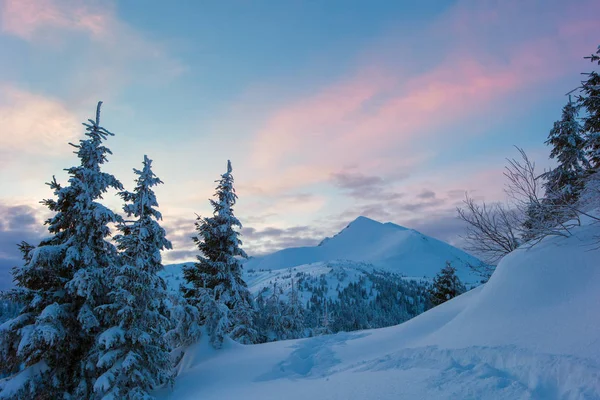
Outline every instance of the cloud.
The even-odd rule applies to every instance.
[[[461,236],[466,233],[466,223],[458,218],[455,212],[453,210],[448,212],[431,215],[426,218],[418,218],[404,221],[405,225],[424,234],[446,242],[456,247],[464,248],[465,243]]]
[[[260,255],[291,247],[316,245],[327,235],[320,228],[303,225],[284,227],[267,226],[260,228],[246,226],[240,231],[243,244],[242,248],[250,255]],[[167,233],[167,238],[173,243],[173,250],[163,252],[163,259],[165,264],[180,262],[194,261],[199,252],[191,238],[196,235],[193,218],[165,218],[162,224]]]
[[[75,142],[78,138],[81,125],[77,118],[61,101],[45,96],[24,91],[10,85],[0,85],[0,123],[3,133],[0,137],[0,153],[5,163],[14,159],[22,160],[24,156],[36,156],[53,157],[68,149],[68,142]]]
[[[19,37],[26,40],[33,40],[44,34],[56,29],[86,33],[97,38],[101,38],[109,35],[112,22],[112,14],[106,9],[100,6],[99,2],[94,3],[81,1],[33,0],[3,0],[1,4],[2,13],[0,19],[2,31]]]
[[[589,52],[590,45],[600,32],[590,11],[599,8],[591,1],[583,1],[580,10],[565,3],[552,3],[557,12],[539,12],[539,7],[519,7],[519,2],[485,2],[461,1],[428,26],[421,26],[414,32],[395,30],[384,31],[381,38],[357,55],[353,65],[335,81],[306,89],[303,94],[277,100],[267,112],[261,109],[262,118],[254,128],[248,163],[264,179],[255,186],[265,186],[265,193],[291,191],[321,183],[333,174],[338,174],[341,166],[356,165],[357,171],[365,177],[384,176],[399,169],[415,169],[433,156],[442,155],[452,138],[462,139],[479,132],[472,122],[481,119],[481,115],[509,113],[517,107],[526,108],[541,96],[548,84],[569,75],[578,74],[576,61]],[[533,17],[539,22],[539,28],[530,24]],[[335,184],[344,185],[339,176]],[[450,32],[458,38],[450,41]]]
[[[38,212],[32,207],[25,205],[8,205],[0,202],[0,290],[9,289],[12,285],[12,277],[10,272],[13,267],[22,265],[21,254],[18,249],[17,244],[23,241],[36,245],[43,238],[47,236],[47,232],[42,222]]]
[[[414,229],[459,247],[463,245],[460,235],[464,232],[464,225],[456,216],[456,207],[461,204],[465,192],[476,193],[487,193],[483,198],[487,201],[495,201],[503,198],[502,184],[504,179],[501,168],[475,168],[471,170],[469,166],[462,166],[448,169],[425,182],[418,178],[412,182],[406,182],[400,178],[404,191],[401,196],[364,195],[363,191],[375,193],[394,193],[392,182],[376,176],[362,174],[351,170],[332,174],[330,178],[336,187],[354,194],[355,204],[341,206],[336,212],[319,216],[313,213],[304,213],[303,204],[311,201],[313,196],[307,193],[285,194],[276,196],[279,200],[267,196],[270,205],[282,201],[279,212],[283,213],[297,205],[301,208],[296,209],[299,215],[311,215],[310,224],[287,225],[279,218],[280,214],[271,212],[256,214],[256,218],[245,218],[243,213],[237,213],[244,226],[241,231],[244,250],[251,255],[262,255],[290,247],[309,246],[316,245],[325,238],[338,232],[350,222],[362,215],[383,222],[392,222]],[[193,219],[177,218],[165,218],[164,226],[176,250],[165,253],[165,262],[180,262],[193,260],[199,253],[189,238],[194,234]],[[450,180],[456,176],[461,176],[460,180]],[[436,187],[436,192],[431,191],[430,187]],[[271,211],[273,207],[262,207]]]
[[[110,1],[64,0],[0,0],[0,27],[2,33],[18,37],[26,41],[36,49],[36,58],[42,66],[46,61],[53,65],[60,64],[59,73],[55,73],[52,78],[52,82],[60,82],[60,90],[66,93],[69,104],[75,105],[95,103],[99,97],[107,101],[116,96],[128,85],[134,83],[156,86],[169,82],[186,71],[187,67],[179,60],[169,54],[168,47],[156,39],[149,39],[142,33],[118,18],[116,4]]]
[[[195,245],[192,240],[192,236],[196,236],[195,224],[196,219],[192,213],[189,218],[178,216],[163,214],[163,219],[160,223],[165,230],[167,239],[172,243],[173,249],[165,251],[162,254],[164,263],[173,263],[178,262],[193,261],[199,253]]]
[[[269,227],[259,230],[251,227],[243,228],[241,232],[246,251],[251,255],[259,255],[271,253],[278,250],[291,247],[314,246],[318,244],[325,236],[324,232],[319,228],[308,226],[293,226],[285,228]]]
[[[424,189],[421,193],[417,195],[418,198],[423,199],[432,199],[436,197],[436,193],[428,189]]]
[[[389,185],[399,179],[386,180],[381,177],[365,175],[359,172],[353,172],[345,171],[331,174],[331,180],[334,185],[346,191],[352,197],[359,199],[369,199],[392,200],[399,199],[405,195],[388,190]]]
[[[276,216],[279,217],[284,216],[290,220],[298,216],[303,216],[317,213],[323,209],[327,202],[327,197],[322,194],[314,194],[306,192],[286,192],[274,194],[264,194],[260,191],[244,196],[240,195],[243,201],[239,203],[236,209],[236,213],[242,224],[263,227],[266,221]]]

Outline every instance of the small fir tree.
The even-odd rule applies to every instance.
[[[545,181],[546,196],[545,200],[551,205],[572,204],[577,200],[582,189],[585,170],[589,169],[589,163],[585,155],[585,141],[582,135],[582,129],[577,119],[577,109],[569,97],[569,102],[563,109],[561,120],[554,123],[546,144],[552,146],[550,157],[558,161],[557,167],[543,174]]]
[[[144,155],[143,170],[133,169],[137,177],[134,192],[123,191],[118,193],[126,203],[123,209],[127,218],[135,219],[121,223],[118,227],[120,234],[115,237],[122,264],[110,266],[108,272],[113,288],[109,295],[110,303],[97,307],[106,321],[107,329],[99,335],[98,342],[97,367],[104,371],[93,386],[98,395],[108,399],[149,399],[151,390],[172,380],[172,371],[168,347],[164,337],[169,327],[166,305],[166,283],[157,273],[162,270],[161,250],[173,248],[158,221],[162,219],[153,187],[163,183],[151,170],[152,161]]]
[[[323,301],[324,304],[322,316],[320,318],[320,325],[313,331],[317,335],[326,335],[334,333],[331,327],[334,321],[330,312],[329,311],[328,300],[326,297]]]
[[[241,224],[232,211],[238,197],[234,190],[231,164],[228,160],[227,170],[218,181],[215,198],[210,200],[213,210],[213,216],[205,218],[198,217],[195,223],[198,235],[193,238],[202,254],[198,256],[198,262],[191,266],[185,266],[183,273],[188,285],[183,288],[185,296],[193,303],[197,304],[201,314],[201,323],[206,326],[212,344],[216,347],[220,347],[226,335],[244,344],[255,343],[257,339],[257,333],[253,326],[254,310],[250,293],[242,277],[242,263],[240,258],[247,258],[246,254],[241,248],[242,243],[235,228],[241,228]]]
[[[265,305],[267,336],[270,341],[276,341],[286,339],[285,318],[285,306],[280,297],[283,293],[282,289],[278,287],[276,281],[273,285],[273,294],[267,298]]]
[[[431,302],[433,306],[437,306],[465,292],[466,290],[464,286],[456,274],[456,269],[452,267],[450,262],[447,262],[446,266],[438,273],[434,279],[432,289],[431,287],[430,296]]]
[[[95,364],[91,360],[96,337],[101,328],[101,321],[95,308],[106,302],[110,283],[107,279],[106,270],[117,261],[117,252],[114,246],[106,240],[110,232],[108,224],[120,221],[117,215],[98,202],[108,189],[123,189],[120,183],[113,175],[100,171],[111,151],[102,144],[112,134],[100,126],[100,103],[99,101],[95,119],[85,123],[87,137],[74,146],[81,164],[66,170],[70,176],[68,186],[63,187],[54,180],[49,184],[57,199],[42,201],[55,215],[46,221],[51,237],[43,241],[34,249],[30,246],[22,246],[24,265],[13,270],[13,278],[17,287],[9,296],[24,307],[16,318],[3,324],[0,333],[0,369],[12,371],[23,369],[14,379],[20,383],[12,395],[3,392],[5,396],[22,399],[89,398],[93,396],[92,386],[98,372]]]
[[[580,89],[581,93],[578,99],[578,106],[583,107],[587,114],[583,119],[583,129],[585,136],[586,144],[592,169],[597,172],[600,168],[600,75],[597,70],[586,74],[588,79],[583,81]],[[585,57],[595,64],[600,65],[600,45],[595,54]]]

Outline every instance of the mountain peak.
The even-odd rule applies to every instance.
[[[391,222],[387,222],[383,223],[364,216],[359,216],[353,221],[348,224],[347,228],[351,226],[355,228],[366,228],[371,227],[394,228],[398,230],[409,230],[409,228],[404,227]]]
[[[364,216],[360,216],[355,219],[355,220],[348,224],[348,228],[349,226],[368,225],[382,225],[382,223]]]
[[[359,216],[354,220],[347,225],[342,230],[331,237],[328,237],[322,240],[318,245],[319,247],[324,245],[333,239],[339,237],[340,235],[347,234],[349,231],[354,232],[359,232],[367,230],[370,228],[371,230],[384,225],[377,221],[364,216]]]

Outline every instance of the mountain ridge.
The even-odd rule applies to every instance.
[[[247,269],[268,269],[272,270],[290,268],[313,263],[343,260],[368,263],[377,268],[409,276],[431,278],[445,266],[446,261],[451,262],[461,279],[473,283],[482,278],[473,268],[484,264],[475,257],[449,244],[416,231],[390,222],[382,223],[360,215],[334,236],[326,238],[316,246],[308,246],[287,248],[266,255],[253,257],[244,264]]]

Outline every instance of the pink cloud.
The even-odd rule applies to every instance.
[[[0,32],[22,38],[35,46],[57,50],[50,57],[58,56],[67,60],[77,58],[77,61],[69,64],[57,76],[64,79],[64,85],[71,104],[94,104],[100,97],[107,102],[132,82],[140,82],[150,85],[160,85],[170,82],[185,72],[187,68],[180,60],[173,58],[165,45],[156,39],[150,40],[141,32],[120,19],[112,1],[82,0],[0,0]],[[47,51],[44,56],[49,56]]]
[[[265,123],[265,127],[256,135],[257,143],[255,147],[254,160],[257,164],[267,166],[285,156],[285,153],[271,151],[275,149],[286,151],[304,145],[309,141],[313,142],[329,135],[338,133],[340,126],[349,126],[354,116],[362,110],[364,103],[386,90],[391,85],[396,84],[396,78],[387,77],[380,71],[376,73],[363,73],[359,76],[349,80],[343,81],[322,89],[319,93],[291,104],[274,112]]]
[[[0,148],[6,162],[10,158],[21,158],[24,154],[51,157],[61,153],[69,153],[67,142],[76,140],[80,133],[80,120],[58,100],[45,96],[24,91],[12,86],[0,84],[0,124],[3,133],[0,137]]]
[[[551,28],[541,34],[535,31],[496,50],[488,37],[477,38],[478,29],[484,30],[487,23],[501,26],[500,31],[491,32],[497,35],[510,28],[509,18],[521,18],[517,22],[522,25],[535,16],[531,14],[518,15],[517,3],[490,7],[489,2],[471,12],[465,6],[454,10],[425,35],[443,35],[441,27],[461,27],[460,34],[468,34],[471,39],[463,43],[458,39],[434,67],[422,72],[397,71],[369,60],[361,60],[358,65],[367,64],[368,68],[359,67],[357,73],[321,89],[311,95],[274,109],[256,132],[250,158],[253,167],[271,170],[269,179],[286,181],[285,189],[324,181],[326,176],[346,165],[365,160],[379,160],[378,166],[370,165],[381,173],[388,173],[397,168],[396,160],[415,155],[414,141],[441,139],[450,127],[487,112],[511,112],[507,108],[514,105],[501,102],[509,98],[532,97],[541,85],[573,72],[573,65],[594,46],[592,41],[600,35],[600,26],[590,17],[575,15],[570,11],[561,20],[559,11],[542,17],[541,24]],[[386,154],[395,152],[395,156],[385,162]],[[425,157],[414,157],[417,162]]]
[[[49,29],[70,30],[85,32],[95,37],[102,37],[109,32],[113,17],[106,7],[94,7],[90,2],[76,1],[46,0],[4,0],[0,3],[2,31],[12,34],[27,40],[32,40],[37,35]]]

